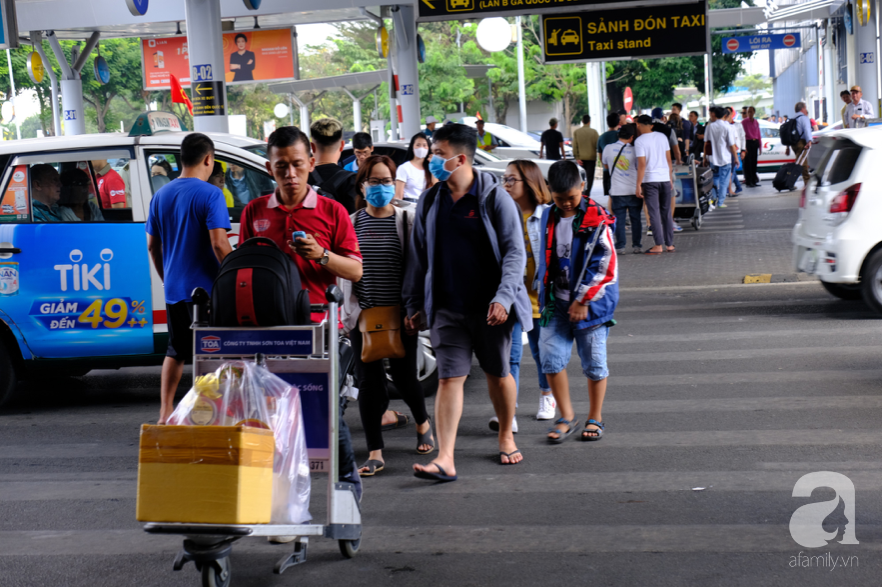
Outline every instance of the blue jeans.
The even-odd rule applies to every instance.
[[[736,189],[734,190],[737,192],[743,191],[740,181],[739,181],[736,169],[740,166],[741,162],[740,155],[737,155],[738,160],[739,161],[732,165],[731,170],[732,176],[732,180]]]
[[[634,195],[626,196],[610,196],[612,205],[612,211],[616,218],[615,231],[615,248],[620,249],[625,248],[627,243],[626,232],[626,214],[630,215],[632,234],[632,247],[642,247],[642,215],[643,201]]]
[[[717,201],[715,205],[721,206],[725,201],[728,190],[729,179],[732,168],[732,165],[726,165],[720,166],[712,165],[713,179],[713,183]]]
[[[542,359],[542,372],[556,374],[566,369],[572,354],[572,345],[575,340],[584,375],[593,381],[600,381],[608,377],[607,354],[606,349],[609,327],[603,325],[591,328],[576,329],[574,323],[570,322],[568,314],[569,303],[558,300],[554,315],[548,325],[541,328],[540,341],[540,351]]]
[[[550,392],[550,387],[542,368],[539,349],[540,328],[538,323],[538,319],[534,318],[533,325],[533,329],[527,333],[530,350],[538,370],[538,378],[540,390],[544,392]],[[516,322],[512,331],[512,341],[510,365],[510,371],[515,381],[517,390],[519,395],[519,372],[523,349],[522,338],[522,328],[519,322]]]

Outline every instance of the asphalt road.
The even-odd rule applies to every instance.
[[[861,302],[835,301],[815,282],[739,285],[744,272],[790,274],[786,233],[796,214],[794,196],[756,193],[732,205],[744,222],[713,228],[677,236],[678,253],[656,257],[622,256],[622,297],[609,345],[611,375],[604,416],[608,431],[601,442],[548,445],[543,439],[548,423],[533,420],[538,401],[535,364],[524,357],[517,440],[526,460],[515,468],[496,465],[496,441],[486,426],[492,411],[478,367],[468,381],[457,456],[458,482],[438,486],[413,478],[409,465],[430,460],[416,455],[414,427],[387,433],[387,471],[365,481],[363,544],[355,560],[344,560],[331,540],[312,541],[307,563],[275,577],[271,567],[287,548],[248,538],[234,547],[232,585],[641,585],[866,585],[878,583],[882,537],[882,437],[878,431],[882,408],[882,328]],[[133,369],[23,385],[23,395],[0,415],[0,586],[171,586],[200,584],[192,565],[177,573],[171,567],[180,539],[145,535],[134,519],[139,425],[156,419],[159,379],[157,369]],[[856,544],[805,548],[792,539],[788,524],[798,506],[834,499],[834,490],[819,487],[810,497],[792,497],[795,482],[816,470],[839,472],[854,482]],[[587,413],[585,382],[574,359],[569,369],[579,419]],[[360,459],[367,457],[356,409],[347,412]],[[842,536],[846,520],[841,502],[823,527]],[[792,567],[793,561],[814,560],[811,567]],[[322,499],[314,498],[314,513],[320,512]]]

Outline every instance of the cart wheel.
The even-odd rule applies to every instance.
[[[231,583],[231,566],[229,557],[225,557],[216,561],[216,563],[204,563],[202,567],[202,583],[203,587],[228,587]]]
[[[360,538],[356,540],[338,540],[341,553],[344,557],[348,559],[352,559],[358,551],[360,546],[361,539]]]

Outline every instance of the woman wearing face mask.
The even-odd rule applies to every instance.
[[[430,150],[429,140],[425,134],[419,133],[412,138],[407,151],[407,161],[397,169],[395,187],[395,198],[416,202],[424,191],[437,182],[429,170]]]
[[[386,373],[382,359],[368,363],[361,362],[363,344],[358,322],[361,311],[370,308],[402,305],[402,292],[407,246],[412,229],[414,214],[413,205],[394,202],[396,166],[388,156],[371,156],[361,164],[355,181],[359,192],[356,202],[357,211],[351,216],[363,258],[363,276],[354,284],[341,280],[344,297],[342,321],[348,331],[356,359],[355,376],[359,394],[358,403],[370,453],[367,461],[359,470],[360,476],[372,476],[384,469],[382,427],[382,421],[389,405]],[[402,323],[406,312],[401,309],[402,326],[399,331],[406,353],[403,359],[389,359],[389,372],[402,398],[410,409],[417,426],[417,453],[430,454],[435,446],[421,385],[417,378],[418,335],[408,336]]]

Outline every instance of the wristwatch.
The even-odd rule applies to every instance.
[[[319,265],[324,266],[328,264],[329,260],[330,251],[328,249],[324,249],[324,251],[322,257],[316,261]]]

